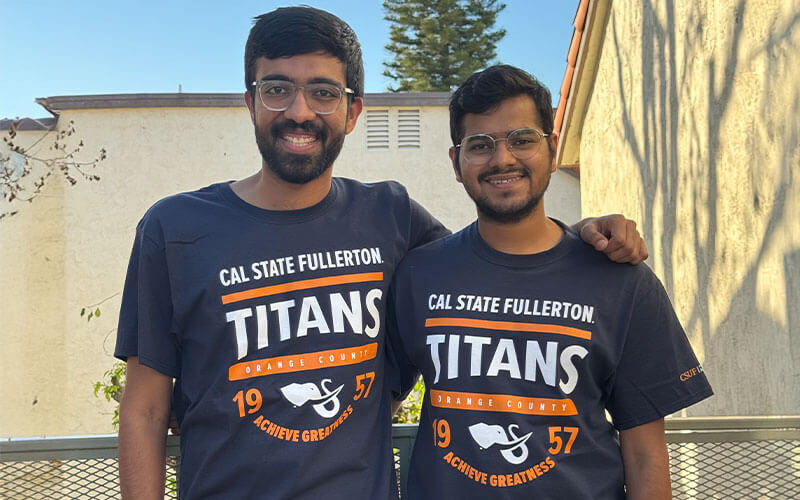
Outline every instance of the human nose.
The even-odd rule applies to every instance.
[[[308,104],[303,87],[298,87],[294,97],[288,108],[284,112],[284,116],[289,119],[291,119],[297,123],[301,123],[313,120],[316,116],[316,112],[313,111]]]
[[[492,155],[492,162],[499,165],[510,165],[515,164],[517,160],[512,151],[507,139],[503,138],[504,139],[495,139],[494,147],[494,151]]]

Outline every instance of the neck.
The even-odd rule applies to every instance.
[[[500,223],[486,217],[479,213],[478,220],[478,227],[479,233],[484,241],[495,250],[509,254],[523,255],[540,253],[548,250],[556,246],[562,238],[563,231],[556,223],[546,217],[541,203],[530,215],[515,223]]]
[[[251,205],[270,210],[296,210],[310,207],[322,201],[331,189],[332,169],[328,168],[320,177],[304,184],[296,184],[285,181],[276,175],[264,164],[260,171],[246,178],[234,182],[231,186],[235,194]]]

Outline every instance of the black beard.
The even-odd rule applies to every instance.
[[[479,213],[488,219],[501,224],[509,224],[518,223],[529,215],[541,203],[544,194],[549,184],[551,176],[549,170],[544,185],[540,192],[534,193],[526,203],[520,206],[507,208],[499,210],[491,206],[486,198],[480,198],[474,197],[468,191],[468,194],[475,204]],[[499,173],[499,169],[494,169],[479,176],[479,182],[484,180],[486,177]],[[530,177],[530,171],[526,169],[526,175]]]
[[[511,224],[519,222],[529,215],[535,209],[542,199],[542,195],[537,197],[532,197],[527,203],[520,207],[499,211],[493,208],[483,199],[473,199],[480,214],[489,219],[495,222],[503,224]]]
[[[318,178],[330,168],[342,149],[344,141],[344,134],[332,136],[329,143],[327,130],[310,122],[299,124],[290,120],[282,122],[274,123],[270,128],[268,135],[261,132],[257,125],[254,127],[257,145],[264,161],[271,171],[284,181],[294,184],[305,184]],[[304,155],[285,152],[276,147],[276,143],[285,129],[301,129],[305,131],[316,133],[322,145],[322,150],[321,154]]]

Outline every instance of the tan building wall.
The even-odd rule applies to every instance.
[[[598,72],[580,141],[582,211],[596,212],[620,211],[638,220],[651,249],[650,263],[662,280],[715,388],[716,396],[688,411],[690,415],[800,414],[800,194],[800,64],[800,1],[760,0],[737,1],[695,0],[652,2],[612,1],[597,68]]]
[[[202,186],[219,179],[231,179],[248,174],[258,155],[252,153],[252,133],[246,111],[221,108],[155,108],[137,109],[66,110],[60,115],[59,128],[74,119],[78,137],[86,144],[81,159],[89,159],[103,146],[109,154],[97,171],[101,178],[97,183],[80,182],[72,188],[54,178],[36,201],[22,206],[18,215],[0,220],[0,289],[3,295],[0,312],[5,327],[0,332],[0,436],[70,435],[109,432],[113,406],[92,396],[92,386],[113,363],[116,319],[127,261],[137,221],[152,202],[171,193]],[[78,314],[81,308],[108,298],[100,307],[103,315],[88,322]]]
[[[261,164],[248,114],[245,107],[112,107],[104,109],[64,109],[58,121],[60,128],[74,119],[78,137],[86,144],[81,159],[90,159],[103,146],[109,155],[96,172],[102,177],[97,183],[79,182],[74,188],[52,181],[43,194],[31,204],[25,204],[18,215],[0,220],[0,318],[4,318],[0,336],[0,437],[73,435],[111,432],[112,405],[93,397],[92,386],[112,364],[118,308],[136,223],[152,203],[168,194],[195,189],[217,181],[240,178],[257,171]],[[420,111],[420,149],[398,149],[391,119],[389,150],[371,151],[366,148],[367,134],[365,116],[345,143],[345,147],[335,166],[335,174],[367,181],[395,179],[406,185],[413,196],[452,229],[459,229],[474,219],[474,207],[452,175],[448,157],[448,114],[444,106],[416,106]],[[548,209],[567,222],[575,222],[579,212],[578,182],[571,174],[558,172],[550,187],[555,206]],[[88,322],[78,314],[81,308],[109,298],[100,305],[102,315]],[[41,132],[21,132],[21,140],[32,142]],[[398,107],[378,106],[396,114]]]

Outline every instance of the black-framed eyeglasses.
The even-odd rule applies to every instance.
[[[475,164],[487,163],[495,153],[498,142],[505,141],[507,149],[517,159],[524,160],[533,157],[539,150],[539,143],[551,134],[545,134],[535,129],[524,128],[510,131],[505,138],[495,138],[486,134],[477,134],[465,137],[455,148],[460,149],[462,155],[467,162]]]
[[[333,114],[337,109],[345,94],[354,94],[353,90],[331,83],[320,82],[297,85],[291,82],[282,80],[260,80],[252,83],[255,88],[261,102],[269,111],[285,111],[291,106],[295,99],[298,91],[303,90],[306,102],[310,109],[319,115]]]

